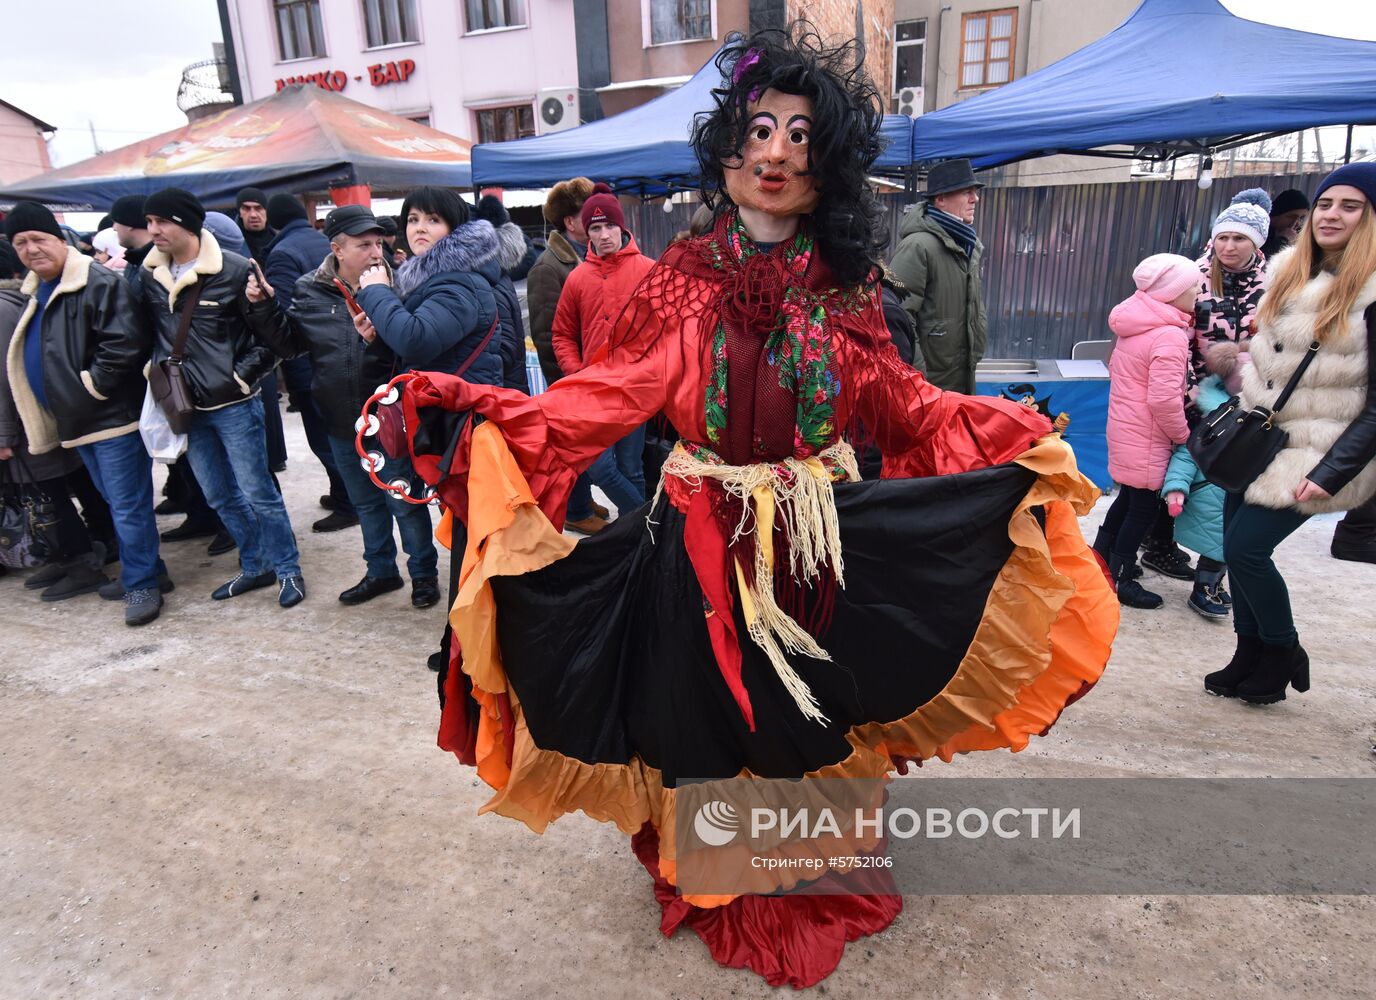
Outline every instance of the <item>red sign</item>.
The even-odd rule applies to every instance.
[[[368,67],[370,82],[373,86],[382,86],[395,83],[405,82],[415,70],[417,64],[412,60],[407,59],[394,62],[388,62],[384,64],[376,64]]]
[[[416,64],[413,60],[405,59],[399,61],[375,64],[367,67],[370,84],[375,87],[406,82],[416,69]],[[349,78],[347,74],[338,70],[333,71],[325,70],[316,73],[277,79],[274,88],[279,91],[291,84],[313,84],[327,90],[341,93],[347,85]],[[355,80],[362,81],[362,76],[354,76]]]

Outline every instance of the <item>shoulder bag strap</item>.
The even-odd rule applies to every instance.
[[[459,369],[454,372],[455,377],[463,375],[482,353],[490,342],[498,329],[499,321],[499,315],[494,311],[494,320],[485,337]]]
[[[183,358],[193,313],[198,303],[202,293],[202,282],[198,279],[188,295],[182,300],[178,329],[171,354],[169,359],[172,363],[180,364]]]
[[[1272,414],[1278,413],[1285,405],[1296,388],[1300,380],[1315,356],[1320,346],[1319,341],[1315,340],[1310,345],[1305,356],[1300,363],[1278,398],[1275,405],[1271,410]]]

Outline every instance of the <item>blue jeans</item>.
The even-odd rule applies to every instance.
[[[619,517],[628,514],[644,504],[646,500],[642,458],[645,432],[642,425],[609,448],[594,461],[587,474],[593,483],[601,488],[616,507]]]
[[[329,485],[329,495],[335,500],[335,512],[351,515],[356,513],[338,469],[329,440],[327,425],[311,392],[313,369],[310,357],[303,356],[281,363],[281,374],[287,386],[289,400],[298,410],[309,447],[326,472]]]
[[[110,508],[120,548],[121,582],[127,591],[158,588],[158,574],[166,569],[159,555],[159,537],[153,507],[152,461],[138,431],[117,437],[79,446],[77,450],[98,490]]]
[[[584,472],[577,477],[571,491],[567,506],[566,519],[570,521],[584,520],[593,515],[592,504],[592,482],[589,472]]]
[[[243,402],[195,414],[188,435],[188,457],[208,501],[238,545],[241,568],[246,575],[258,575],[274,569],[279,579],[300,574],[299,554],[285,505],[270,476],[264,436],[264,401],[257,395]]]
[[[1234,599],[1233,616],[1234,631],[1240,636],[1256,638],[1269,645],[1288,646],[1297,640],[1287,586],[1272,557],[1276,547],[1310,518],[1294,508],[1274,509],[1250,505],[1239,494],[1226,494],[1224,516],[1225,525],[1224,552]]]
[[[428,506],[409,504],[374,485],[362,466],[351,439],[342,439],[330,435],[328,440],[334,460],[358,516],[364,544],[364,557],[369,577],[387,579],[397,576],[397,548],[393,534],[393,519],[400,530],[403,550],[408,554],[407,569],[412,580],[438,577],[438,554],[433,538],[432,524]],[[410,459],[388,457],[377,477],[387,483],[400,477],[412,482],[411,493],[416,496],[425,485],[416,477]]]

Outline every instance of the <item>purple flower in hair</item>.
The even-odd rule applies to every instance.
[[[732,84],[737,84],[754,67],[759,64],[762,56],[762,50],[758,48],[750,48],[736,61],[732,75]],[[748,96],[747,101],[752,102],[757,100],[761,91],[757,86]]]

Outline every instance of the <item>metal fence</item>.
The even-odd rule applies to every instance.
[[[1193,257],[1202,253],[1215,217],[1241,189],[1261,186],[1273,195],[1289,187],[1312,194],[1323,174],[1219,177],[1208,191],[1199,190],[1195,180],[1146,179],[1120,183],[985,189],[975,225],[986,248],[982,272],[989,326],[988,357],[1069,358],[1074,342],[1110,338],[1106,317],[1114,305],[1132,292],[1131,271],[1140,260],[1153,253],[1174,252]],[[643,252],[658,257],[675,232],[686,228],[696,205],[676,205],[669,215],[658,204],[632,206],[627,220]],[[900,219],[908,207],[902,195],[884,198],[891,238],[890,254],[897,245]]]

